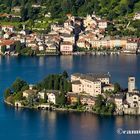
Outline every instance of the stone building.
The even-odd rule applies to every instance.
[[[135,77],[129,77],[128,80],[128,92],[133,92],[133,91],[135,88]]]
[[[71,76],[72,88],[72,92],[79,93],[85,92],[86,93],[90,95],[91,96],[96,96],[100,94],[101,94],[102,90],[102,84],[109,84],[110,82],[110,78],[109,74],[84,74],[76,73],[72,75]]]

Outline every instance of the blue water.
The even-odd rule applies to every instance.
[[[40,80],[45,76],[50,73],[59,73],[63,71],[63,70],[67,70],[69,73],[80,72],[84,73],[89,72],[99,73],[108,72],[112,75],[112,82],[118,81],[122,86],[122,87],[127,88],[127,79],[129,75],[136,76],[137,86],[140,89],[140,56],[130,55],[120,56],[71,56],[35,57],[0,57],[0,107],[0,140],[7,140],[11,139],[18,140],[108,140],[130,140],[134,139],[136,140],[140,138],[140,135],[120,135],[116,132],[118,128],[127,129],[140,129],[140,116],[110,117],[97,116],[92,114],[86,113],[73,113],[55,112],[39,111],[24,109],[18,110],[10,107],[4,104],[2,100],[3,95],[2,94],[5,88],[11,85],[11,84],[16,77],[20,77],[26,80],[30,83],[34,83]]]

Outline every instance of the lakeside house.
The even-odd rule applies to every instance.
[[[108,92],[114,91],[114,85],[110,83],[111,84],[102,84],[102,88],[103,92],[110,91]]]
[[[34,90],[33,88],[29,88],[28,90],[23,91],[23,97],[25,97],[27,99],[32,96],[35,96],[36,98],[41,99],[45,101],[47,101],[47,103],[56,104],[56,94],[59,94],[60,92],[61,91],[53,90],[45,90],[45,89],[41,91]]]
[[[15,101],[15,105],[14,103],[15,107],[19,108],[18,107],[22,108],[20,107],[25,107],[23,106],[21,101]]]
[[[93,107],[95,105],[96,99],[96,98],[91,96],[85,95],[81,95],[80,97],[80,101],[82,105],[88,105],[89,107]]]
[[[15,45],[16,41],[12,40],[7,39],[9,40],[1,39],[0,40],[0,54],[3,54],[3,51],[2,52],[3,48],[5,52],[4,53],[8,53],[8,54],[13,51],[15,50]]]
[[[23,97],[28,98],[31,96],[33,96],[37,95],[37,90],[29,89],[24,91],[23,92]]]
[[[77,93],[69,92],[67,94],[67,102],[68,104],[72,104],[72,105],[77,103],[78,101],[78,94]]]
[[[58,44],[51,44],[53,45],[49,45],[46,49],[46,52],[49,53],[57,54],[58,52],[58,48],[59,48]]]
[[[119,92],[116,96],[115,94],[114,101],[116,105],[116,112],[120,113],[121,112],[122,113],[124,101],[124,94],[120,93]]]
[[[56,104],[56,97],[55,93],[48,93],[48,102],[51,103]]]
[[[124,52],[129,53],[137,53],[140,46],[140,39],[136,38],[132,38],[134,39],[128,39],[126,45],[125,50],[124,48]]]
[[[62,42],[60,46],[60,50],[61,54],[66,54],[64,55],[71,54],[73,53],[73,44],[71,42],[65,41],[63,42]]]
[[[81,94],[70,92],[68,92],[67,95],[67,103],[71,105],[74,105],[78,103],[79,101],[79,104],[84,105],[89,107],[93,107],[95,104],[96,98],[92,96],[85,94]]]

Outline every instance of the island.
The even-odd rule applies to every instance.
[[[19,78],[14,81],[11,86],[4,91],[4,99],[5,103],[18,108],[42,109],[45,110],[68,111],[72,111],[91,112],[96,114],[105,115],[123,115],[127,114],[132,115],[136,115],[140,114],[140,91],[136,89],[135,81],[135,77],[132,76],[128,77],[128,89],[122,89],[118,83],[111,83],[111,77],[110,73],[99,74],[89,73],[84,74],[80,73],[75,73],[70,75],[65,71],[60,74],[51,74],[49,75],[41,81],[35,84],[29,84],[25,81]]]

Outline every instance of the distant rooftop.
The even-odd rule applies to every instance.
[[[87,77],[98,78],[109,78],[110,76],[110,74],[109,73],[103,74],[99,74],[89,73],[85,74],[79,73],[75,73],[71,75],[76,76],[77,76],[82,78],[83,76],[83,78],[89,76]]]
[[[74,75],[72,76],[80,77],[82,79],[86,79],[93,82],[98,82],[99,81],[100,82],[99,78],[110,78],[110,77],[109,73],[105,74],[95,74],[91,73],[83,74],[79,73],[75,73],[71,75]],[[76,83],[73,84],[78,84],[78,82],[77,80]]]
[[[80,80],[75,80],[77,81],[74,81],[71,83],[76,85],[79,84],[77,85],[81,84]]]

